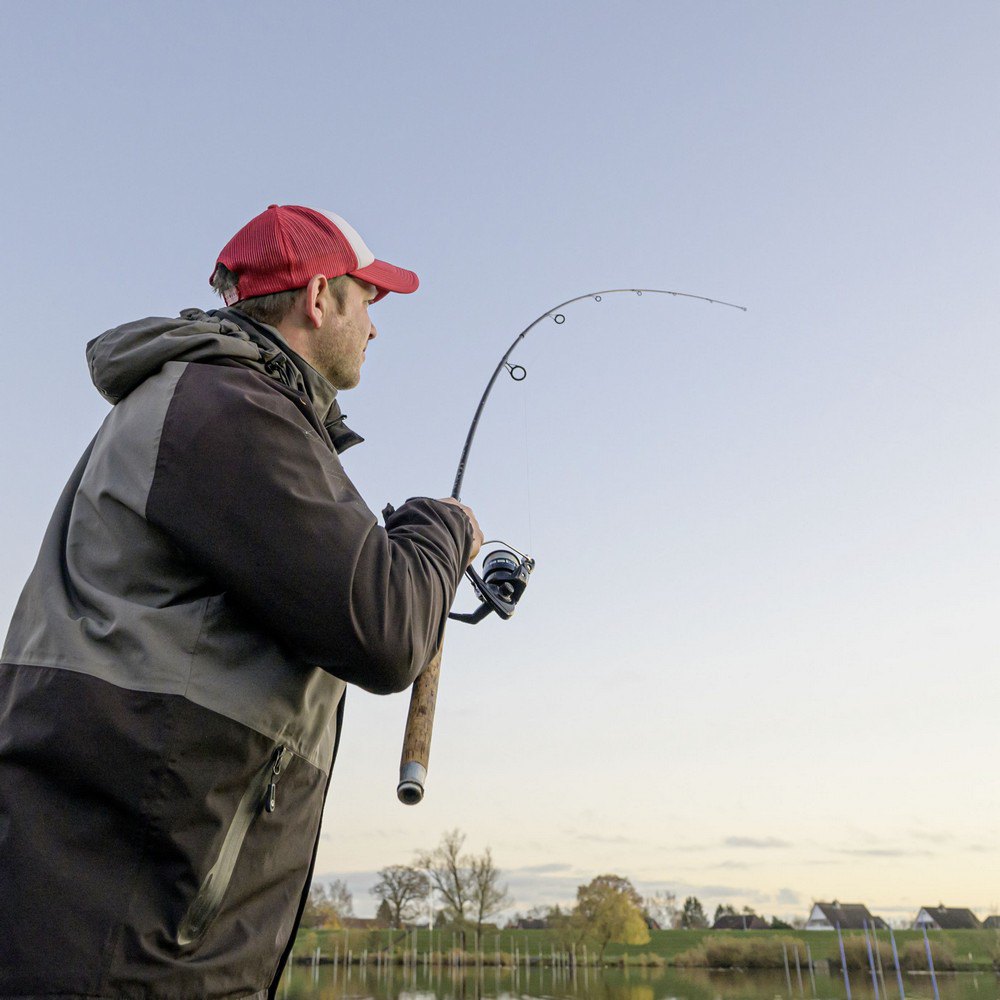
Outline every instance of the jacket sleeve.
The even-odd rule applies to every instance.
[[[164,532],[248,617],[248,627],[265,630],[306,662],[375,693],[404,690],[427,664],[442,641],[447,615],[471,551],[472,531],[468,518],[456,507],[426,498],[411,500],[390,515],[383,530],[348,478],[335,454],[311,420],[308,402],[247,369],[189,364],[177,384],[164,421],[145,514],[149,522]]]

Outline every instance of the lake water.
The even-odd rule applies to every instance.
[[[794,969],[787,979],[783,970],[751,973],[694,969],[578,969],[575,974],[567,970],[533,969],[529,972],[490,967],[463,970],[390,967],[386,968],[296,965],[287,969],[277,996],[283,1000],[495,1000],[815,1000],[846,1000],[847,992],[841,974],[815,973],[815,989],[807,971],[803,968],[801,988]],[[938,974],[937,981],[940,1000],[1000,1000],[1000,980],[992,973]],[[928,975],[905,975],[903,984],[906,1000],[935,1000],[933,983]],[[852,1000],[876,1000],[871,980],[855,972],[850,981]],[[879,1000],[899,1000],[899,989],[893,972],[883,994],[880,987]]]

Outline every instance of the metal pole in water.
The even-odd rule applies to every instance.
[[[791,983],[787,947],[787,946],[783,941],[782,945],[783,951],[783,957],[787,988],[789,997],[792,997],[792,987]]]
[[[806,942],[806,950],[811,986],[812,995],[815,999],[817,993],[814,967],[814,963],[812,958],[810,945]]]
[[[873,922],[871,930],[873,946],[875,954],[877,968],[883,999],[888,1000],[888,992],[885,979],[883,962],[875,924]]]
[[[880,1000],[880,994],[877,975],[867,920],[863,920],[863,927],[868,958],[873,986],[875,1000]]]
[[[922,927],[929,970],[933,987],[935,1000],[940,1000],[940,998],[933,961],[931,948],[927,932],[926,924]]]
[[[794,947],[794,957],[800,996],[804,998],[804,991],[802,975],[798,948],[797,943]]]
[[[847,996],[847,1000],[852,1000],[850,985],[845,952],[839,921],[836,926],[844,981]]]
[[[906,1000],[898,952],[891,926],[889,929],[891,946],[896,970],[898,988],[900,995],[900,1000]]]

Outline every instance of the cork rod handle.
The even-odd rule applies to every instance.
[[[440,671],[441,653],[440,648],[428,665],[413,683],[400,763],[400,777],[397,789],[397,798],[406,805],[415,805],[423,799],[429,756]]]

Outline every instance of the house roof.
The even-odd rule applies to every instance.
[[[713,924],[711,929],[726,930],[765,929],[769,926],[761,917],[755,914],[751,915],[745,914],[723,914],[718,917]]]
[[[545,918],[525,917],[519,917],[516,922],[515,927],[520,930],[542,930],[548,928],[548,922]]]
[[[966,908],[940,906],[936,907],[925,907],[921,909],[928,914],[941,929],[977,929],[981,927],[981,923],[972,911]]]
[[[862,929],[865,925],[879,927],[884,923],[874,917],[864,904],[846,903],[835,902],[830,903],[818,902],[813,905],[819,908],[828,922],[835,928],[839,925],[841,929]]]

